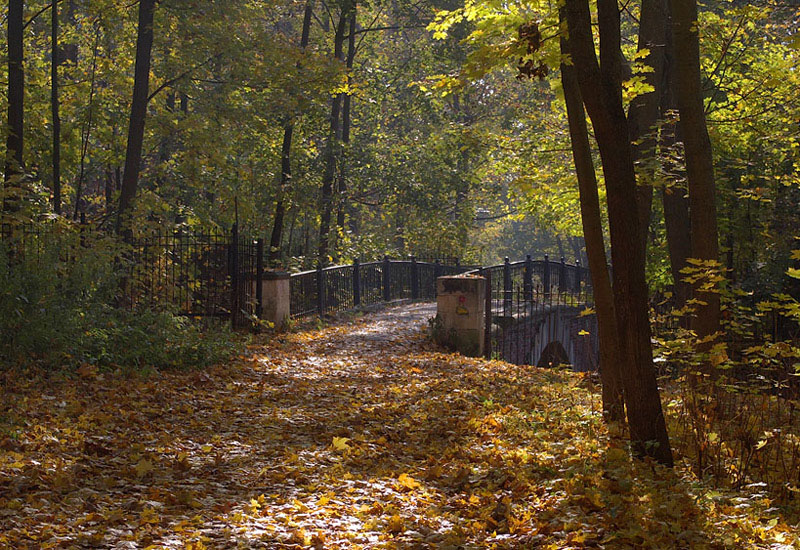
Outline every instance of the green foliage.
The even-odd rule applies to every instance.
[[[225,327],[210,327],[204,331],[197,323],[166,311],[130,310],[114,307],[121,274],[114,268],[120,248],[113,239],[95,235],[81,237],[77,232],[57,230],[26,237],[24,241],[0,242],[0,365],[7,367],[33,362],[52,368],[74,369],[86,365],[99,367],[143,370],[176,367],[203,367],[231,356],[240,340]]]
[[[700,341],[687,327],[694,314],[706,304],[700,299],[690,299],[685,306],[656,316],[657,334],[655,352],[658,364],[669,365],[664,383],[669,404],[666,410],[673,443],[699,477],[711,477],[718,483],[738,488],[754,483],[761,484],[773,495],[784,501],[792,500],[800,489],[795,475],[800,467],[800,419],[796,406],[800,388],[800,346],[792,334],[792,327],[800,326],[800,301],[786,294],[776,294],[768,299],[759,299],[752,293],[725,284],[724,272],[718,262],[692,261],[683,271],[685,281],[707,292],[716,292],[721,295],[723,307],[722,332]]]

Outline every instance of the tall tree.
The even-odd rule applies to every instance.
[[[348,49],[346,59],[346,64],[348,91],[343,96],[342,123],[342,142],[343,148],[341,156],[337,178],[337,192],[339,200],[337,210],[337,226],[340,231],[344,232],[347,187],[346,172],[347,167],[346,160],[347,149],[350,143],[351,121],[352,93],[350,89],[352,78],[352,72],[356,50],[355,34],[356,26],[357,4],[354,0],[352,5],[349,20]]]
[[[332,99],[330,112],[328,137],[325,152],[325,164],[322,181],[321,198],[321,215],[318,250],[318,261],[323,265],[329,263],[330,247],[330,234],[333,205],[334,188],[341,135],[341,120],[342,94],[337,93]],[[348,0],[342,5],[334,39],[334,56],[336,60],[343,61],[343,47],[347,18],[352,5],[352,1]]]
[[[294,126],[295,122],[294,115],[291,115],[285,125],[281,154],[281,168],[280,181],[268,256],[269,263],[274,264],[279,260],[286,207],[285,206],[287,188],[291,182],[291,152]],[[300,48],[304,52],[308,46],[310,34],[310,30],[313,14],[314,0],[307,0],[304,12],[303,23],[301,34]]]
[[[131,212],[137,189],[141,165],[143,142],[148,99],[151,54],[154,32],[153,26],[155,5],[156,0],[140,0],[138,16],[137,39],[133,95],[130,113],[126,153],[125,164],[116,223],[117,231],[126,233],[131,230],[130,222]]]
[[[624,421],[625,416],[622,375],[620,370],[621,354],[611,281],[607,265],[597,181],[589,140],[583,101],[574,65],[570,62],[561,61],[561,79],[566,105],[572,152],[579,189],[581,217],[592,283],[598,327],[603,405],[604,416],[610,421]],[[562,60],[569,55],[569,41],[563,32],[561,38]],[[560,19],[565,20],[563,7]]]
[[[4,172],[5,187],[3,201],[4,211],[17,210],[21,196],[13,196],[19,194],[20,182],[25,170],[23,161],[24,141],[24,79],[23,22],[23,0],[9,0],[7,23],[8,49],[8,133],[6,143],[6,154]]]
[[[644,253],[640,243],[640,226],[636,205],[636,178],[627,122],[622,101],[622,71],[620,51],[620,16],[616,0],[598,0],[598,19],[600,39],[600,62],[596,56],[588,0],[566,0],[566,7],[570,49],[584,103],[592,122],[601,157],[607,194],[613,270],[614,303],[620,338],[620,360],[629,428],[634,451],[641,456],[651,456],[663,464],[672,465],[672,457],[653,364]]]
[[[691,243],[689,202],[686,190],[683,186],[677,184],[677,179],[682,179],[682,168],[668,159],[665,168],[668,180],[661,190],[664,221],[670,267],[673,278],[674,305],[677,310],[683,308],[690,296],[691,289],[684,279],[685,275],[680,272],[687,266],[687,260],[691,255]],[[674,114],[676,108],[674,91],[675,63],[671,29],[666,34],[665,69],[661,97],[661,118],[663,122],[660,147],[664,153],[671,153],[681,139],[680,134],[681,130],[680,123]],[[685,328],[689,328],[685,318],[682,318]],[[671,158],[672,154],[666,154],[666,158]],[[667,25],[672,25],[670,19]]]
[[[679,111],[684,144],[689,195],[689,205],[691,232],[691,257],[708,262],[719,262],[719,250],[716,205],[716,194],[711,143],[707,128],[701,80],[697,6],[696,0],[670,0],[675,66],[675,95]],[[698,292],[695,297],[706,304],[698,309],[692,327],[701,341],[710,337],[720,329],[720,299],[716,292]],[[700,345],[701,350],[709,349],[711,342],[707,340]]]
[[[58,44],[59,26],[58,3],[54,0],[51,9],[51,113],[53,121],[52,150],[52,175],[53,209],[56,214],[61,214],[61,128],[58,80],[59,53]]]
[[[653,190],[652,181],[654,174],[656,143],[654,128],[660,113],[661,90],[663,82],[667,12],[666,0],[643,0],[640,17],[638,43],[638,51],[644,53],[642,61],[649,68],[644,77],[644,83],[653,89],[649,92],[638,95],[632,99],[628,114],[628,122],[634,162],[640,165],[639,174],[639,184],[637,188],[637,205],[641,230],[641,247],[646,250],[651,215]]]

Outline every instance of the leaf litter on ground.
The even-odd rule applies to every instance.
[[[777,550],[800,548],[797,522],[761,494],[726,493],[706,486],[681,465],[672,471],[631,459],[620,430],[603,424],[597,388],[587,375],[464,357],[443,352],[428,341],[424,328],[431,306],[417,304],[393,308],[337,325],[278,336],[227,364],[195,372],[160,372],[145,377],[89,372],[68,379],[35,372],[8,372],[4,376],[0,414],[0,548],[278,548],[282,549],[675,548],[766,548]]]

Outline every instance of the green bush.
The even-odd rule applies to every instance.
[[[115,307],[122,273],[118,270],[120,245],[110,238],[98,235],[83,238],[70,229],[57,229],[24,241],[0,242],[0,365],[8,366],[35,363],[50,368],[73,368],[87,363],[101,368],[146,369],[203,367],[226,359],[234,353],[240,339],[224,324],[202,326],[169,311],[129,310]]]

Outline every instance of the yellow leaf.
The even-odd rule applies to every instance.
[[[391,533],[401,533],[404,529],[404,521],[402,517],[398,515],[393,515],[389,520],[387,524],[387,531]]]
[[[345,451],[349,448],[348,441],[351,439],[344,437],[333,437],[332,444],[333,449],[337,451]]]
[[[398,481],[401,485],[407,489],[412,490],[416,489],[420,487],[420,483],[418,482],[412,477],[404,473],[398,477]]]
[[[147,474],[153,470],[153,464],[148,460],[142,458],[135,467],[136,475],[140,479],[147,475]]]

